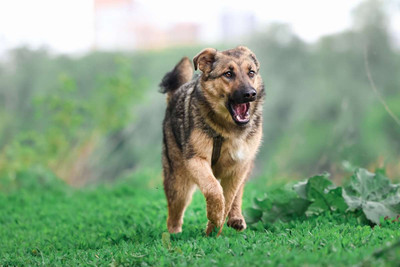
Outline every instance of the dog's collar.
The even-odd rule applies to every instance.
[[[220,156],[221,149],[224,138],[220,135],[218,135],[213,137],[213,148],[211,161],[211,165],[213,166],[217,163]]]

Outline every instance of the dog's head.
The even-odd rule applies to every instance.
[[[233,123],[237,125],[243,126],[249,123],[259,103],[263,98],[264,94],[263,83],[259,71],[259,63],[254,54],[251,50],[244,46],[240,46],[233,49],[220,52],[212,48],[205,49],[193,58],[195,70],[199,69],[202,73],[201,82],[203,92],[210,103],[215,112],[221,116],[227,118],[231,117]]]

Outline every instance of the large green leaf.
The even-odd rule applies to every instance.
[[[261,199],[256,197],[254,200],[254,204],[253,208],[246,209],[244,213],[246,220],[247,224],[252,224],[256,223],[261,220],[264,225],[268,225],[277,221],[288,221],[295,218],[302,216],[308,208],[310,201],[298,197],[295,192],[283,189],[277,189],[272,192]]]
[[[340,187],[336,187],[329,178],[328,172],[323,174],[314,176],[304,181],[295,184],[293,188],[298,194],[301,198],[309,200],[312,204],[308,208],[305,215],[317,215],[325,211],[336,211],[345,212],[348,207],[344,200],[342,196],[342,190]]]
[[[391,184],[390,180],[386,177],[385,177],[383,173],[379,172],[375,174],[361,168],[356,170],[351,179],[350,185],[343,191],[343,196],[350,210],[362,209],[366,217],[373,223],[378,224],[383,217],[396,217],[400,212],[400,198],[399,185],[395,184]]]
[[[246,219],[246,222],[249,224],[257,223],[261,218],[263,214],[263,212],[261,210],[253,208],[248,208],[244,211],[244,215]]]
[[[316,175],[304,181],[299,182],[293,186],[293,190],[278,189],[271,192],[262,199],[258,198],[254,199],[254,207],[246,210],[245,215],[249,224],[262,223],[264,227],[279,220],[286,221],[306,215],[307,216],[318,215],[324,212],[338,212],[342,214],[351,211],[353,216],[357,216],[363,224],[368,220],[373,223],[378,224],[383,217],[396,217],[400,212],[400,185],[391,184],[390,180],[381,171],[375,174],[371,173],[364,169],[357,169],[351,178],[350,184],[345,190],[341,187],[336,187],[329,178],[329,174]]]
[[[282,221],[288,221],[299,217],[303,215],[307,209],[310,203],[309,201],[304,199],[298,198],[293,198],[289,200],[284,202],[274,202],[270,210],[263,212],[262,219],[263,223],[272,223],[279,220]]]

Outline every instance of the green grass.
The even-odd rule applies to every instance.
[[[388,223],[372,228],[368,226],[358,225],[357,221],[330,214],[312,218],[295,220],[287,223],[277,223],[268,230],[246,230],[240,234],[225,226],[220,237],[206,237],[203,233],[206,223],[205,201],[199,191],[195,193],[193,200],[186,213],[182,234],[172,235],[164,234],[166,230],[166,202],[160,182],[155,182],[153,186],[143,185],[155,180],[147,175],[138,175],[114,185],[103,185],[90,188],[74,189],[43,175],[33,178],[26,174],[11,183],[0,187],[0,266],[43,265],[73,266],[77,265],[176,266],[253,266],[276,265],[288,266],[295,265],[364,265],[368,266],[385,265],[396,265],[400,260],[400,251],[387,250],[380,253],[375,252],[400,239],[400,223]],[[245,208],[250,205],[252,197],[263,194],[268,189],[251,182],[246,189],[244,204]]]

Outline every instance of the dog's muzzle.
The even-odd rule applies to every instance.
[[[245,87],[235,91],[232,95],[232,98],[228,102],[228,110],[230,111],[232,118],[235,122],[235,123],[239,125],[243,125],[248,123],[250,119],[250,102],[254,101],[256,100],[257,92],[253,87]]]

